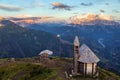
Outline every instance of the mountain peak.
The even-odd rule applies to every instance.
[[[0,16],[0,21],[6,19],[4,17]]]
[[[98,19],[105,20],[112,20],[112,18],[108,15],[106,15],[102,13],[99,15],[98,14]]]
[[[5,18],[1,16],[0,15],[0,27],[5,25],[1,23],[1,21],[5,20]]]
[[[80,15],[76,15],[70,18],[70,22],[68,23],[73,24],[83,24],[81,25],[87,24],[94,24],[95,22],[96,21],[112,21],[112,18],[109,16],[102,13],[98,15],[99,14],[95,14],[89,13],[88,14]],[[93,23],[93,22],[94,22],[94,23]]]

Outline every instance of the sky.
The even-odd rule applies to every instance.
[[[115,19],[120,20],[120,0],[0,0],[0,16],[9,17],[26,16],[30,17],[31,16],[43,16],[54,17],[60,19],[66,19],[72,16],[76,15],[80,15],[89,13],[100,14],[102,13],[110,16],[114,18]]]

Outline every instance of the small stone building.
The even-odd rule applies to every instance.
[[[50,59],[50,58],[53,54],[53,52],[49,50],[45,50],[43,51],[38,54],[40,59],[41,60]]]
[[[14,62],[15,60],[15,58],[11,58],[11,61]]]
[[[95,54],[88,46],[84,44],[81,46],[80,45],[78,37],[76,35],[74,42],[74,53],[73,68],[73,73],[74,75],[78,75],[81,74],[86,76],[87,75],[93,76],[96,75],[97,71],[96,66],[97,68],[97,64],[100,60]]]

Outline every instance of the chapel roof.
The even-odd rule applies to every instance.
[[[85,44],[84,44],[79,48],[79,52],[80,56],[78,60],[79,62],[88,63],[96,63],[100,61],[100,60],[90,48]]]

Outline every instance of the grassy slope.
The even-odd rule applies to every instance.
[[[0,78],[3,80],[47,80],[56,73],[55,72],[53,69],[50,69],[40,65],[36,65],[27,63],[28,64],[24,63],[20,63],[16,62],[17,63],[12,63],[8,65],[0,67]]]
[[[40,63],[36,63],[36,58],[31,58],[33,59],[27,58],[25,59],[17,59],[20,61],[12,62],[6,60],[8,59],[0,59],[0,80],[120,80],[120,77],[117,75],[113,73],[100,68],[99,69],[100,74],[98,78],[94,79],[90,78],[79,77],[75,77],[70,79],[66,79],[65,76],[65,71],[66,71],[70,68],[72,61],[71,59],[64,59],[56,58],[52,60],[45,60]]]

